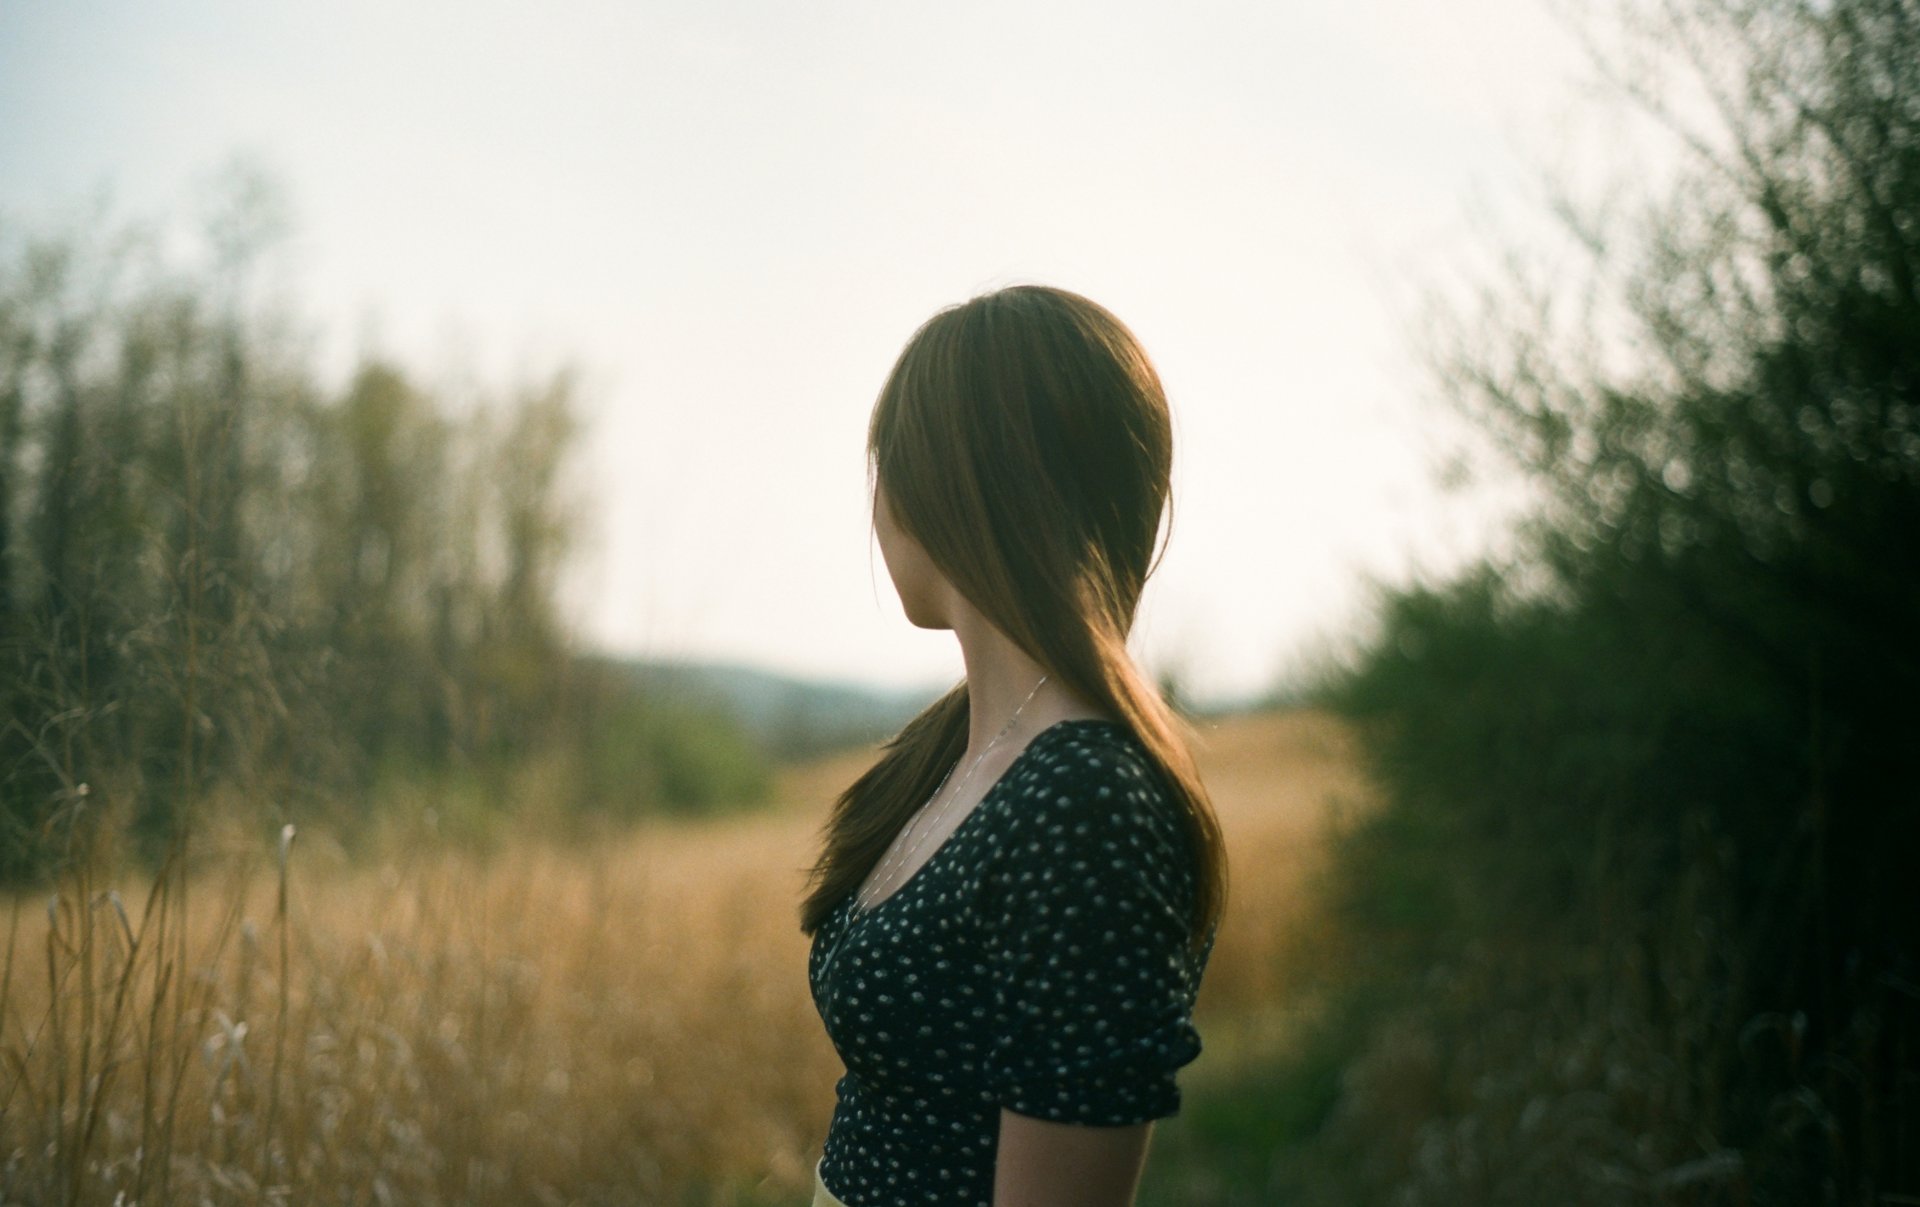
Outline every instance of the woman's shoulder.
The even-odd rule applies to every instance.
[[[981,868],[989,916],[1009,919],[1007,926],[1058,930],[1064,919],[1083,914],[1088,922],[1128,915],[1132,926],[1118,929],[1103,922],[1101,934],[1113,931],[1130,943],[1145,942],[1149,929],[1165,938],[1170,949],[1182,943],[1195,892],[1197,870],[1184,799],[1173,794],[1148,748],[1125,725],[1088,720],[1057,723],[1037,737],[1024,758],[1025,767],[996,806]]]
[[[1129,727],[1118,721],[1088,717],[1056,721],[1033,740],[1030,753],[1037,766],[1051,777],[1096,780],[1152,780],[1154,764],[1145,746]]]
[[[1054,828],[1068,824],[1084,834],[1094,830],[1122,829],[1173,840],[1182,811],[1151,754],[1130,728],[1118,722],[1085,717],[1057,722],[1035,738],[1028,753],[1026,773],[1013,796],[1020,824]]]

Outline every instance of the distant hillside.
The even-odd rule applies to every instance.
[[[853,684],[806,680],[743,665],[636,659],[605,659],[606,663],[627,675],[639,690],[686,704],[716,708],[732,717],[774,758],[786,761],[877,742],[891,735],[938,694],[938,687],[917,691],[886,691]]]

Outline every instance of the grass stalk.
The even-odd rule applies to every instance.
[[[291,972],[288,901],[289,897],[290,849],[296,831],[291,823],[282,826],[278,848],[278,878],[276,908],[276,923],[279,961],[274,1052],[268,1084],[268,1105],[261,1137],[261,1152],[258,1182],[263,1189],[273,1184],[272,1153],[278,1127],[281,1079],[289,1021]]]

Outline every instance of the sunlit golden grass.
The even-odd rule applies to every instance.
[[[775,809],[719,821],[651,825],[587,848],[524,836],[486,856],[448,852],[422,837],[370,866],[354,866],[324,844],[297,838],[284,868],[276,851],[229,856],[215,869],[159,887],[74,881],[56,898],[13,903],[0,1043],[0,1202],[475,1202],[599,1203],[803,1201],[841,1070],[809,1002],[794,906],[830,796],[865,764],[861,753],[786,773]],[[1311,877],[1331,806],[1363,799],[1344,733],[1327,718],[1301,713],[1233,719],[1206,728],[1201,756],[1231,848],[1234,892],[1201,1000],[1201,1028],[1230,1030],[1285,1004]]]

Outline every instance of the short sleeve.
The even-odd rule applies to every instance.
[[[1201,1044],[1190,1017],[1206,954],[1191,952],[1188,937],[1194,894],[1190,848],[1178,808],[1144,758],[1124,748],[1078,743],[1068,746],[1014,801],[1019,816],[993,870],[986,947],[996,1025],[988,1060],[991,1092],[1002,1108],[1056,1122],[1106,1126],[1138,1123],[1174,1114],[1180,1105],[1175,1072],[1198,1056]]]

